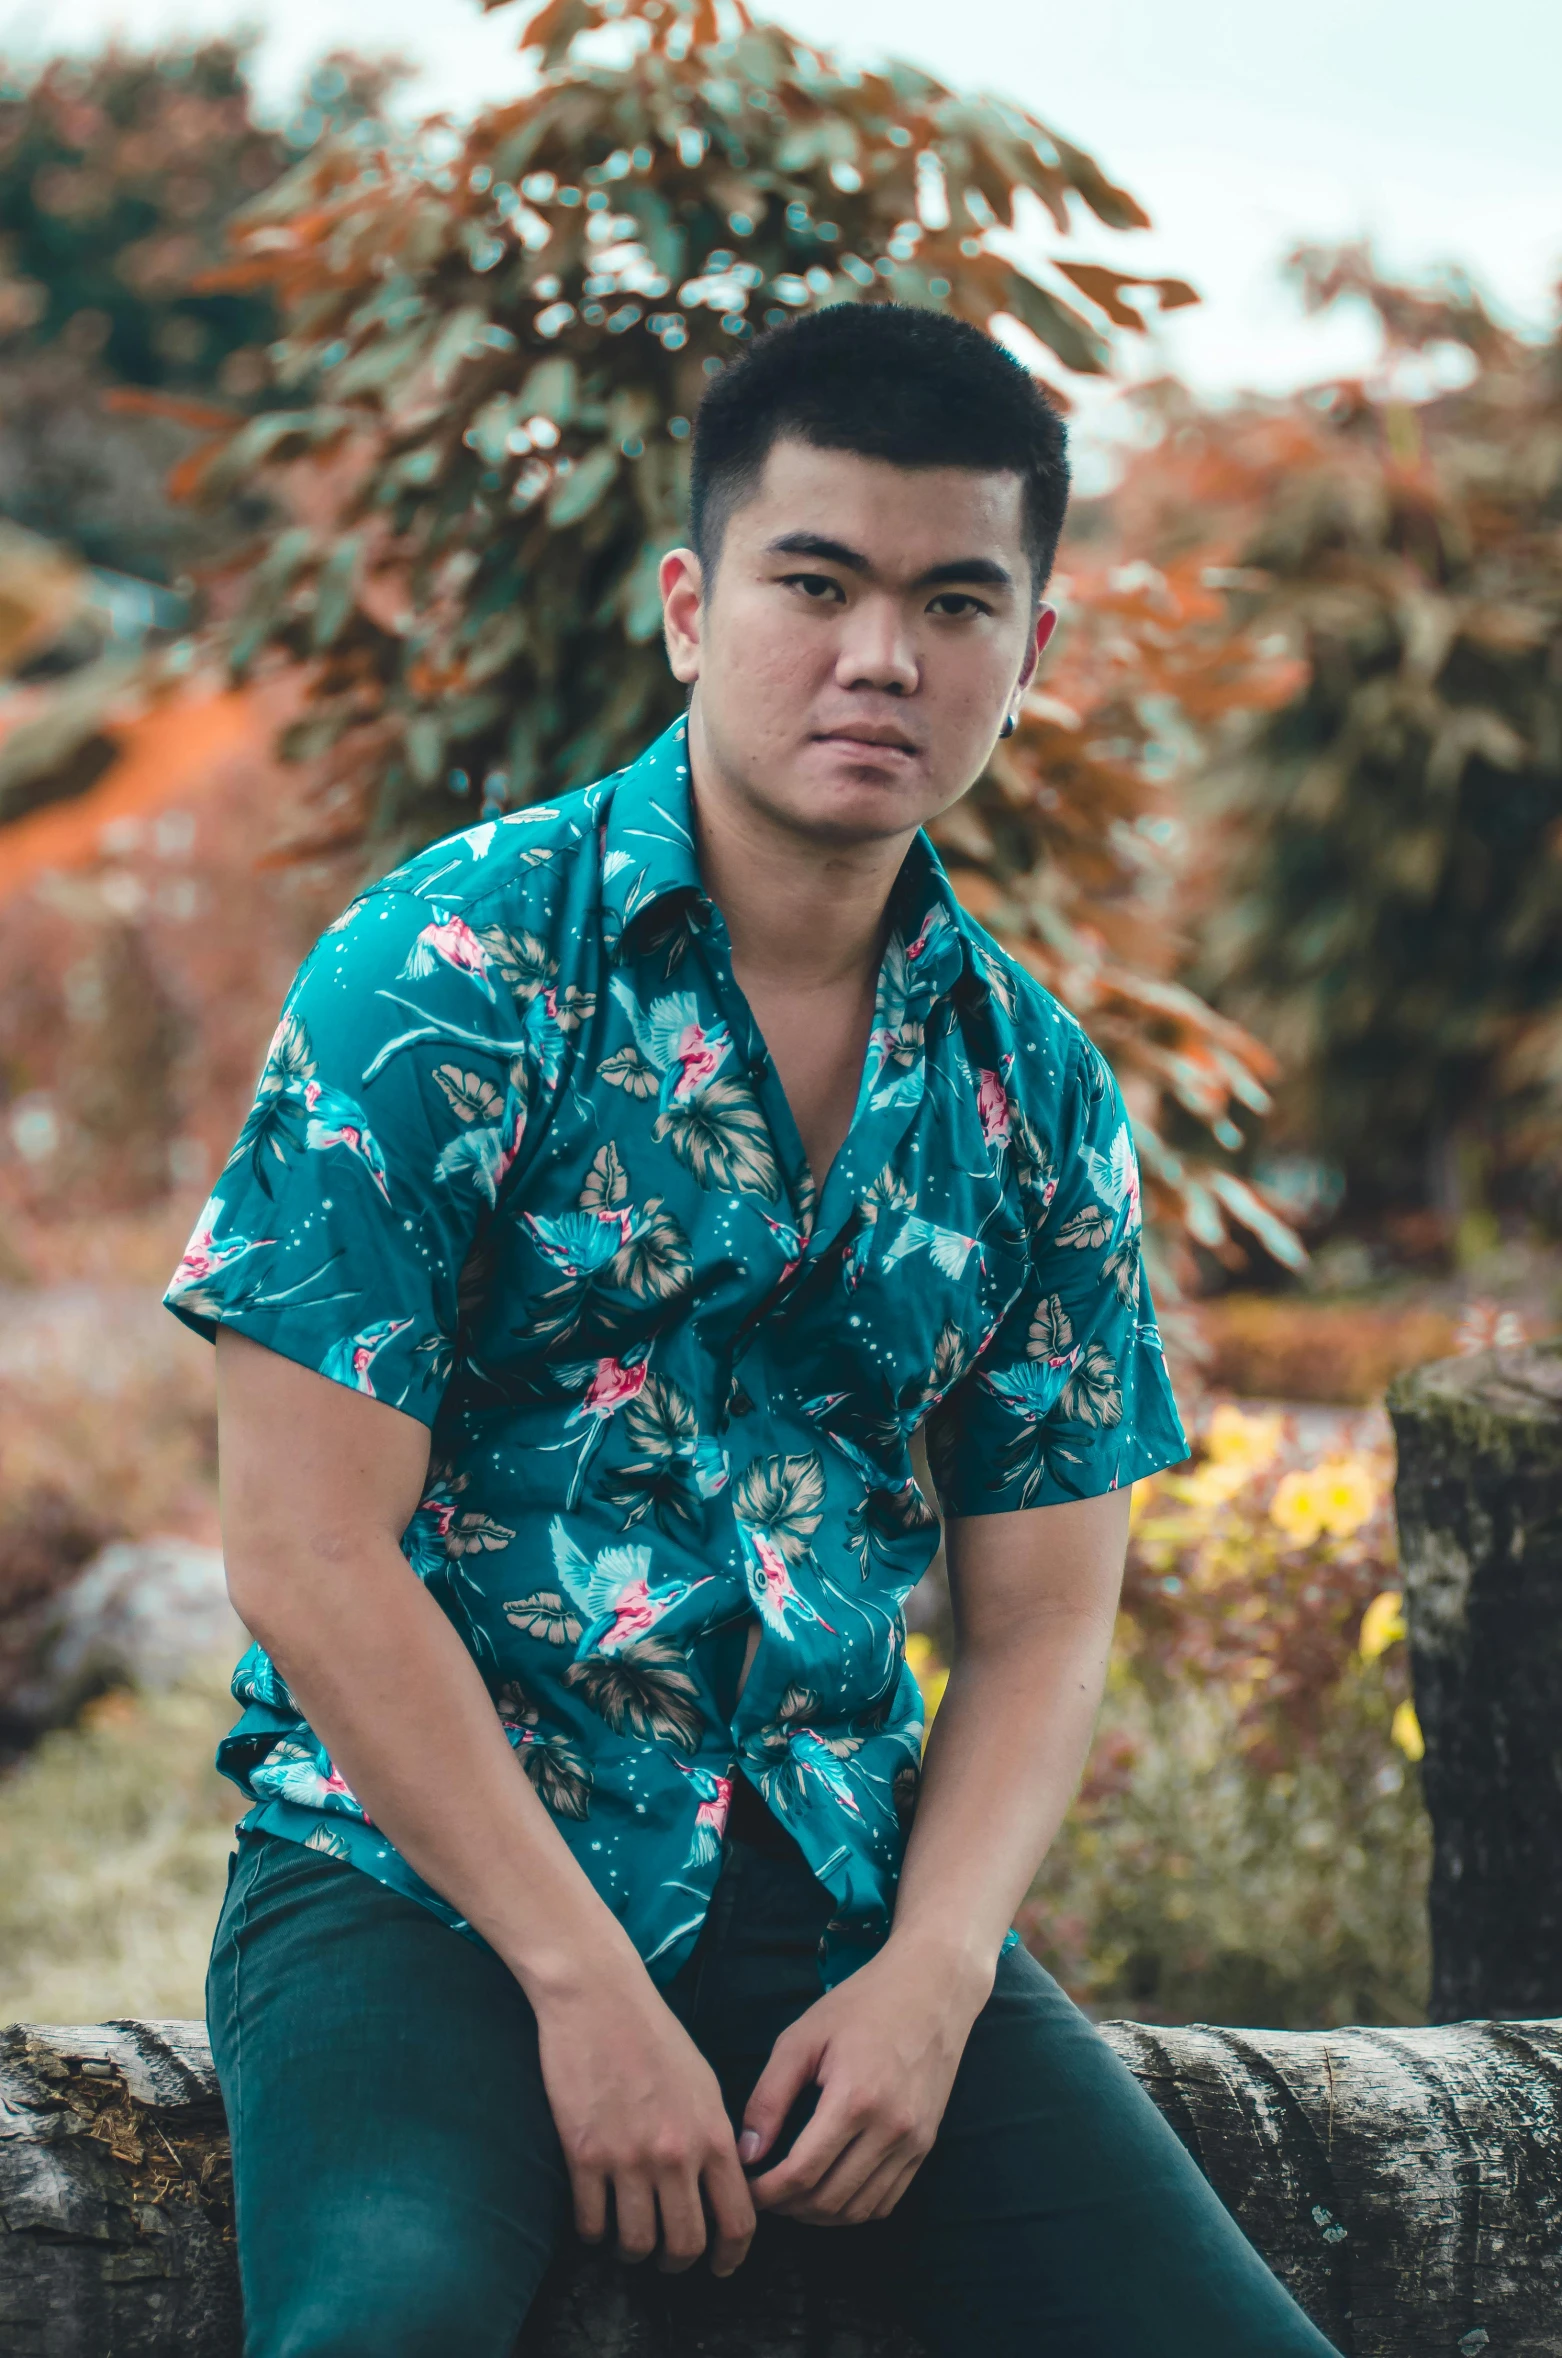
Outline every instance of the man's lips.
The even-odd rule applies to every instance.
[[[850,727],[815,732],[815,742],[835,746],[850,747],[866,753],[915,755],[920,749],[904,732],[891,726],[878,727],[871,724],[857,724]]]

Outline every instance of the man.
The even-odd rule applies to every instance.
[[[1041,600],[1067,496],[1063,428],[1020,368],[977,332],[936,316],[879,305],[831,309],[762,338],[713,384],[695,434],[691,543],[663,563],[666,643],[688,715],[617,777],[435,845],[361,898],[320,942],[291,993],[249,1120],[168,1297],[219,1348],[225,1537],[233,1601],[258,1640],[234,1679],[245,1711],[219,1758],[251,1799],[212,1956],[208,2011],[230,2120],[250,2358],[502,2358],[566,2224],[669,2269],[739,2266],[760,2213],[859,2231],[862,2258],[887,2255],[934,2352],[1314,2357],[1328,2348],[1251,2252],[1157,2113],[1009,1928],[1076,1783],[1102,1686],[1134,1480],[1185,1453],[1140,1268],[1138,1172],[1116,1085],[1078,1026],[960,910],[921,829],[966,792],[1011,721],[1055,618]],[[959,1644],[926,1765],[900,1610],[937,1540],[908,1452],[925,1424],[945,1514]]]

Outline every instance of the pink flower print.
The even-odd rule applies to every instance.
[[[1007,1093],[997,1072],[983,1068],[979,1071],[978,1110],[986,1142],[990,1146],[1008,1146],[1011,1134],[1011,1109]]]
[[[402,971],[403,978],[426,978],[439,962],[469,976],[492,1001],[495,997],[490,959],[481,942],[462,918],[454,914],[430,923],[418,934]]]

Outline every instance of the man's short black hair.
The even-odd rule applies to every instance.
[[[709,572],[731,513],[756,487],[774,442],[793,436],[821,449],[847,451],[907,468],[954,466],[1020,475],[1024,486],[1024,538],[1038,600],[1050,573],[1067,504],[1069,480],[1065,422],[1020,363],[980,329],[943,313],[886,302],[836,304],[768,330],[712,380],[697,413],[692,455],[691,526],[694,548]]]

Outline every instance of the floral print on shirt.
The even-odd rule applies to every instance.
[[[733,968],[723,919],[700,887],[682,723],[608,781],[439,842],[363,894],[322,937],[292,987],[247,1121],[168,1291],[169,1307],[207,1337],[220,1323],[431,1428],[431,1471],[402,1550],[467,1644],[520,1766],[657,1979],[670,1978],[693,1949],[718,1872],[732,1774],[751,1778],[836,1899],[820,1973],[838,1980],[885,1938],[919,1771],[923,1705],[904,1657],[904,1601],[934,1555],[939,1530],[909,1454],[922,1427],[944,1512],[961,1517],[1095,1496],[1185,1455],[1140,1259],[1139,1169],[1117,1085],[1080,1026],[962,911],[925,836],[901,867],[854,1123],[820,1191]],[[348,1861],[471,1932],[371,1822],[258,1645],[234,1674],[243,1715],[218,1752],[260,1825]],[[730,1666],[755,1618],[760,1641],[740,1695]]]

